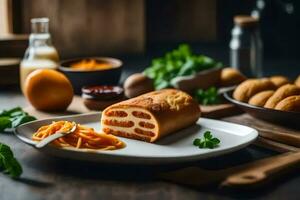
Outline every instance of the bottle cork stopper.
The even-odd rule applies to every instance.
[[[243,27],[253,27],[257,26],[259,22],[258,18],[253,17],[248,15],[238,15],[234,17],[234,22],[235,24],[240,26]]]

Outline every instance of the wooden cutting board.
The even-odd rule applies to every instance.
[[[260,136],[271,140],[290,145],[296,147],[300,148],[300,126],[299,129],[298,129],[281,126],[277,124],[263,121],[250,116],[250,115],[246,114],[242,114],[242,115],[227,117],[222,119],[223,120],[248,126],[249,126],[258,130]]]
[[[31,106],[24,108],[25,111],[39,119],[41,119],[60,116],[66,115],[79,114],[91,112],[96,112],[86,108],[83,103],[83,99],[79,96],[74,96],[73,100],[71,104],[65,112],[54,112],[50,113],[37,110]],[[228,103],[224,103],[226,104],[213,105],[209,106],[201,106],[202,114],[203,117],[212,118],[216,119],[224,117],[231,116],[242,113],[242,111],[238,108],[232,104]]]

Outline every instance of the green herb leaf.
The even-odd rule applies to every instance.
[[[171,80],[179,76],[184,76],[191,75],[203,70],[209,69],[215,67],[221,67],[222,64],[213,60],[213,59],[203,55],[197,55],[193,53],[189,45],[185,44],[180,44],[178,48],[166,53],[163,57],[153,59],[151,64],[144,72],[145,75],[154,80],[155,89],[157,90],[173,86]]]
[[[207,139],[212,139],[212,136],[210,131],[206,131],[204,134],[204,138]]]
[[[221,141],[217,138],[212,138],[211,141],[215,144],[219,144],[220,142]]]
[[[7,157],[13,157],[13,153],[10,148],[10,147],[4,144],[0,143],[0,154],[5,155]]]
[[[218,93],[217,89],[215,87],[211,87],[207,90],[199,89],[195,92],[195,98],[200,104],[205,105],[212,105],[221,103],[221,99],[219,94]]]
[[[214,147],[214,145],[211,141],[207,141],[206,144],[207,147],[211,149],[215,148]]]
[[[196,139],[195,139],[193,143],[195,146],[199,146],[201,142],[202,141],[198,138]]]
[[[10,148],[10,147],[2,143],[0,143],[0,167],[3,171],[3,172],[8,174],[13,178],[18,178],[22,173],[22,168],[20,164],[16,159],[13,154],[13,153]]]
[[[4,131],[7,129],[11,128],[15,128],[20,125],[27,122],[31,121],[36,120],[36,118],[32,116],[28,115],[28,113],[24,112],[21,107],[17,107],[9,110],[4,110],[1,112],[0,113],[0,132]]]
[[[8,117],[0,117],[0,132],[4,131],[6,128],[11,128],[12,124],[10,118]]]
[[[12,127],[17,127],[22,124],[28,122],[35,120],[36,120],[36,118],[32,116],[26,115],[22,115],[24,116],[18,116],[17,118],[13,118],[12,121]]]
[[[193,143],[194,146],[198,146],[200,148],[207,148],[211,149],[215,148],[220,144],[220,140],[217,138],[213,137],[213,136],[210,131],[206,131],[203,135],[203,138],[196,138]]]

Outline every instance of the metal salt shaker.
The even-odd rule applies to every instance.
[[[230,42],[230,63],[231,67],[235,68],[242,72],[242,73],[248,77],[262,77],[263,47],[258,26],[259,22],[257,18],[249,16],[244,15],[234,16],[234,22],[235,26],[232,30],[232,38]]]

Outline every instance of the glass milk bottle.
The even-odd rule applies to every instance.
[[[262,77],[263,50],[263,46],[259,31],[258,24],[259,23],[258,19],[250,16],[235,16],[234,21],[235,25],[232,31],[232,38],[230,42],[230,65],[240,71],[244,74],[249,77]]]
[[[29,39],[29,46],[26,51],[23,59],[20,65],[20,85],[23,92],[24,90],[24,84],[25,80],[29,73],[37,69],[56,69],[58,66],[59,56],[55,48],[52,44],[51,40],[51,36],[49,32],[49,18],[32,18],[31,21],[31,33]]]

